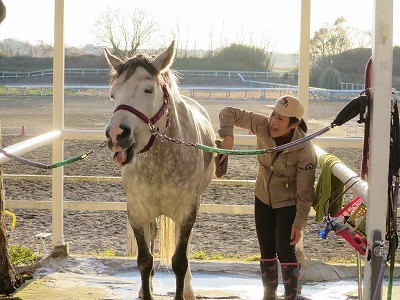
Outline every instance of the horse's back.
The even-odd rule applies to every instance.
[[[192,109],[198,110],[208,121],[210,124],[211,126],[211,120],[209,116],[207,111],[206,110],[200,103],[193,99],[189,97],[182,95],[181,98],[184,101],[190,106],[192,107]]]
[[[189,97],[185,96],[181,96],[181,100],[189,110],[191,115],[191,120],[195,123],[194,126],[201,132],[198,132],[199,136],[198,137],[200,140],[196,142],[204,144],[208,146],[213,146],[215,142],[215,135],[214,130],[212,126],[211,120],[205,108],[195,100]]]

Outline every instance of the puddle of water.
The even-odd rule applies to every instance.
[[[246,278],[241,275],[219,274],[198,271],[192,273],[192,285],[198,298],[202,298],[209,297],[214,294],[215,296],[222,292],[226,297],[230,297],[238,299],[261,299],[263,291],[260,277],[252,275]],[[302,284],[302,294],[314,300],[344,300],[348,299],[347,294],[357,294],[357,281],[347,280],[345,281],[327,282],[323,282]],[[166,271],[157,270],[153,281],[154,293],[165,296],[172,295],[175,289],[175,278],[173,273]],[[132,272],[125,272],[115,276],[120,277],[132,282],[140,283],[140,275]],[[278,287],[278,294],[284,294],[284,286],[280,283]]]
[[[126,260],[100,260],[85,258],[68,258],[64,260],[51,260],[43,267],[38,269],[33,280],[29,281],[13,295],[21,299],[38,300],[57,300],[61,299],[70,300],[80,299],[91,300],[116,300],[137,299],[141,281],[138,269],[133,266],[132,261]],[[210,271],[198,270],[192,272],[192,286],[198,299],[261,299],[263,291],[260,276],[255,273],[246,273],[236,274],[224,271]],[[358,285],[356,279],[348,280],[302,283],[302,294],[313,300],[338,300],[357,299],[357,293]],[[153,281],[153,289],[157,299],[172,299],[175,289],[175,277],[172,270],[157,269]],[[394,284],[394,290],[392,299],[400,299],[400,281],[398,277]],[[278,287],[278,293],[282,295],[285,291],[281,282]],[[385,281],[383,291],[383,298],[385,298],[388,283]]]

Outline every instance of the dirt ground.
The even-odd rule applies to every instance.
[[[220,254],[227,256],[244,256],[258,254],[258,247],[253,219],[253,215],[240,215],[199,214],[194,228],[191,252],[204,251],[207,255]],[[126,212],[104,212],[64,211],[64,234],[73,254],[96,253],[111,250],[124,255],[126,247]],[[0,118],[2,129],[4,147],[51,130],[52,124],[52,96],[0,96]],[[108,100],[106,93],[100,95],[68,95],[65,100],[65,128],[104,129],[112,113],[113,103]],[[112,163],[110,151],[106,148],[98,148],[98,141],[83,141],[73,140],[65,142],[65,157],[71,157],[95,149],[95,153],[88,159],[65,167],[65,175],[91,175],[120,176],[120,169]],[[314,259],[326,262],[353,259],[357,253],[346,241],[332,233],[324,240],[318,236],[318,231],[326,225],[319,224],[310,217],[309,223],[304,232],[304,250],[306,258]],[[65,182],[64,191],[64,201],[126,201],[121,184],[100,182]],[[13,209],[17,217],[17,228],[10,232],[10,243],[16,245],[21,244],[28,247],[32,245],[34,235],[41,232],[51,232],[51,211]],[[268,95],[268,99],[260,99],[256,93],[243,99],[243,95],[232,95],[228,100],[222,97],[218,99],[210,98],[206,95],[197,95],[196,99],[206,108],[216,129],[218,125],[218,114],[221,108],[230,105],[258,112],[268,112],[264,105],[273,103],[273,98],[280,95]],[[6,199],[43,201],[51,199],[51,183],[46,181],[29,181],[5,180]],[[234,187],[211,185],[202,197],[202,203],[253,205],[253,196],[252,187]],[[329,125],[340,110],[346,103],[345,101],[309,100],[309,120],[308,124],[310,133]],[[227,179],[255,179],[257,170],[256,158],[247,156],[230,156]],[[360,168],[361,150],[349,149],[324,149],[335,154],[352,169],[358,173]],[[51,174],[47,171],[35,169],[16,162],[8,162],[2,165],[4,174]],[[332,130],[324,136],[362,136],[362,127],[356,125],[354,120],[347,125]],[[51,163],[51,146],[46,146],[24,156],[44,163]],[[23,125],[27,135],[19,136]],[[346,199],[350,199],[354,196],[349,194]],[[242,131],[236,133],[248,133]]]

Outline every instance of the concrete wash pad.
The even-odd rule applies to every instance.
[[[137,268],[136,260],[129,258],[101,258],[72,255],[66,258],[48,258],[41,261],[34,274],[34,278],[28,281],[14,294],[12,299],[46,300],[105,299],[138,299],[138,293],[140,286],[140,274]],[[258,263],[191,261],[193,279],[192,283],[197,299],[262,299],[261,279],[259,273]],[[308,298],[317,300],[332,299],[357,299],[357,292],[356,267],[347,265],[330,265],[314,261],[307,260],[303,263],[302,276],[302,294]],[[172,269],[156,266],[155,276],[153,280],[155,299],[173,299],[175,287],[175,279]],[[400,299],[400,286],[399,267],[396,267],[395,273],[396,277],[394,285],[392,299]],[[385,280],[383,291],[384,298],[386,298],[387,280]],[[280,282],[278,289],[278,294],[283,294],[283,286]]]

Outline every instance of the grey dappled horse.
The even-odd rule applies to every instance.
[[[174,76],[169,69],[175,54],[175,41],[167,49],[154,59],[141,55],[122,61],[105,50],[105,55],[111,68],[111,85],[110,96],[115,102],[116,108],[106,129],[106,134],[109,148],[114,151],[114,162],[122,167],[122,180],[127,199],[128,217],[136,238],[138,249],[137,261],[141,276],[142,284],[139,296],[145,299],[153,299],[152,290],[152,278],[154,274],[154,266],[153,257],[149,247],[156,218],[162,215],[169,217],[175,222],[175,249],[172,258],[172,268],[176,277],[176,290],[175,299],[196,299],[190,283],[191,279],[190,267],[188,257],[188,244],[200,203],[200,196],[210,183],[213,175],[213,155],[196,149],[196,148],[168,141],[163,141],[151,134],[150,128],[174,139],[214,146],[215,135],[208,115],[204,108],[195,101],[180,94]]]

